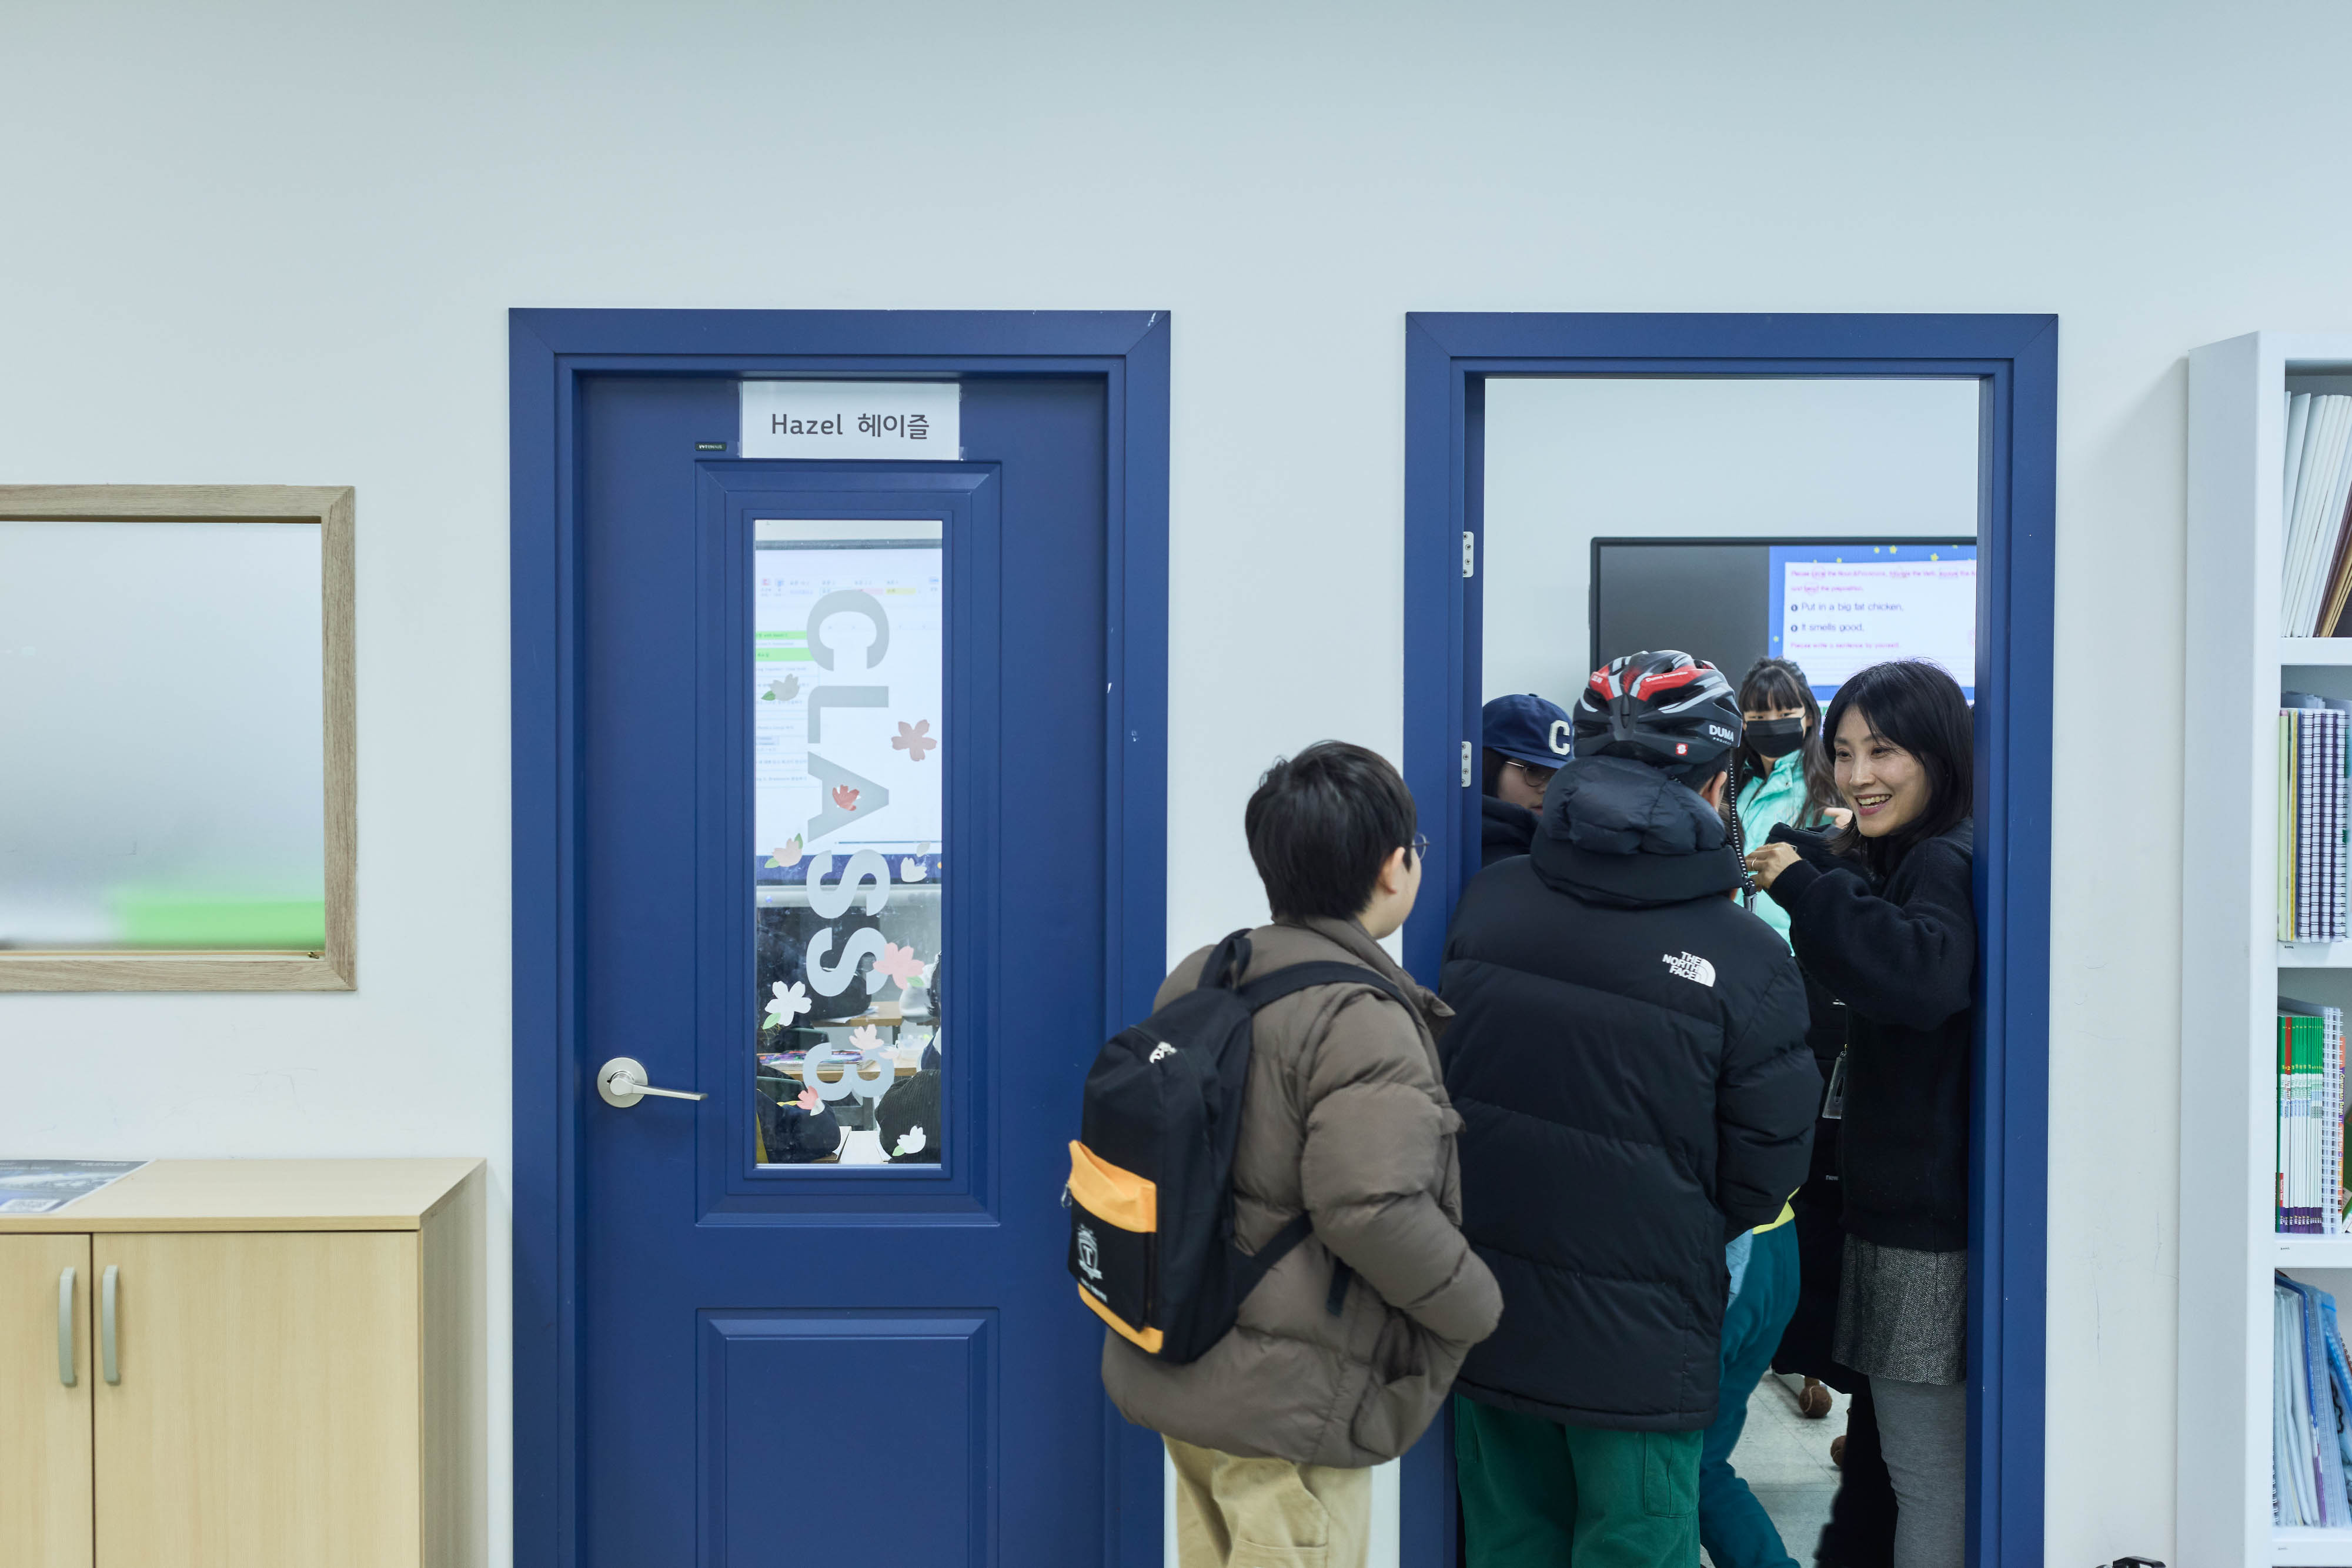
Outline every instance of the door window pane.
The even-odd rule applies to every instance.
[[[752,682],[755,976],[761,1010],[752,1048],[755,1158],[761,1164],[936,1165],[943,1159],[941,988],[944,778],[943,528],[939,521],[762,519],[754,522]]]

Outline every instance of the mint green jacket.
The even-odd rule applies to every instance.
[[[1737,804],[1745,845],[1752,852],[1766,841],[1773,826],[1784,823],[1803,827],[1822,826],[1820,821],[1803,821],[1805,793],[1801,752],[1793,752],[1778,759],[1769,772],[1743,784]],[[1770,895],[1759,894],[1751,909],[1788,942],[1790,920],[1787,912]]]

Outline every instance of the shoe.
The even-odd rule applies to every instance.
[[[1796,1400],[1800,1416],[1807,1419],[1823,1419],[1830,1414],[1833,1406],[1832,1392],[1817,1379],[1807,1376]]]
[[[1846,1439],[1843,1433],[1832,1438],[1830,1448],[1830,1454],[1833,1466],[1842,1469]]]

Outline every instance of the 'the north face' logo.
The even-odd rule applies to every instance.
[[[1716,982],[1716,970],[1711,962],[1703,957],[1685,952],[1679,955],[1664,955],[1663,961],[1672,973],[1680,977],[1713,988]]]

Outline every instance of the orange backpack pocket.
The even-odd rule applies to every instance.
[[[1159,1241],[1157,1189],[1153,1182],[1101,1158],[1080,1142],[1070,1142],[1072,1168],[1067,1188],[1072,1212],[1072,1233],[1068,1263],[1083,1301],[1118,1333],[1150,1354],[1160,1351],[1163,1332],[1152,1323]]]

